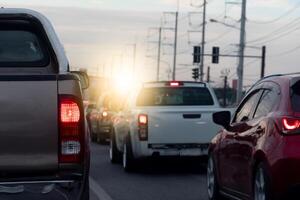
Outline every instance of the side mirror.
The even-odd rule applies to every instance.
[[[220,112],[214,113],[213,115],[213,119],[214,123],[215,123],[222,126],[226,129],[230,127],[231,113],[230,111],[222,111]]]
[[[89,86],[89,78],[86,72],[78,71],[71,71],[71,73],[75,75],[79,78],[82,89],[87,89]]]

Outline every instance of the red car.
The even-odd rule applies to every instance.
[[[300,183],[300,75],[295,74],[291,75],[276,75],[265,78],[254,85],[246,95],[234,114],[231,120],[231,112],[221,112],[213,114],[214,122],[224,127],[212,141],[209,150],[209,154],[207,174],[207,179],[209,199],[213,200],[222,199],[221,196],[237,199],[270,200],[271,199],[300,199],[299,193],[296,197]]]

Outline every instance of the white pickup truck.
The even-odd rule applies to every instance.
[[[173,82],[157,82],[145,83],[142,88],[135,97],[128,101],[121,112],[116,116],[113,126],[113,133],[111,134],[110,151],[110,158],[112,163],[116,163],[122,160],[125,171],[131,171],[135,166],[135,161],[140,158],[155,156],[198,156],[207,155],[207,149],[211,140],[216,134],[220,127],[213,122],[212,117],[213,113],[222,110],[213,91],[207,83],[183,82],[171,81]]]

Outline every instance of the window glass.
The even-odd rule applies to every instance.
[[[46,56],[41,43],[37,36],[33,33],[29,31],[21,30],[0,30],[0,66],[6,66],[12,63],[16,64],[25,63],[38,63],[45,62]]]
[[[235,122],[237,123],[250,120],[251,118],[252,120],[251,113],[252,111],[257,104],[258,100],[259,101],[262,91],[257,91],[253,93],[245,100],[245,101],[240,108],[239,108],[235,118]]]
[[[297,112],[300,112],[300,81],[297,82],[297,83],[293,85],[291,89],[292,89],[292,98],[291,96],[293,110]]]
[[[137,106],[190,106],[194,105],[195,106],[214,105],[213,99],[208,89],[199,87],[181,87],[173,88],[166,87],[162,88],[144,88],[140,93],[137,100]]]
[[[278,96],[274,91],[270,90],[265,90],[263,94],[260,102],[255,113],[255,114],[254,118],[263,117],[261,116],[266,116],[272,109],[275,105],[278,99]]]

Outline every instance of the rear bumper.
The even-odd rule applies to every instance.
[[[145,144],[141,144],[139,149],[136,153],[135,155],[138,159],[140,157],[161,156],[196,156],[194,157],[200,156],[204,156],[208,154],[208,150],[209,144],[147,144],[143,143]]]
[[[63,200],[67,199],[82,200],[83,193],[83,189],[86,183],[84,181],[76,180],[49,180],[45,181],[14,181],[0,182],[0,199],[11,200],[21,199],[24,200],[43,200],[41,199],[50,200],[54,199],[57,200]]]
[[[270,172],[272,187],[272,192],[276,197],[280,197],[280,199],[288,199],[287,196],[296,192],[300,191],[300,175],[299,171],[300,167],[300,151],[299,146],[300,140],[300,136],[296,135],[298,136],[284,137],[281,142],[273,152],[269,158],[270,168]]]

